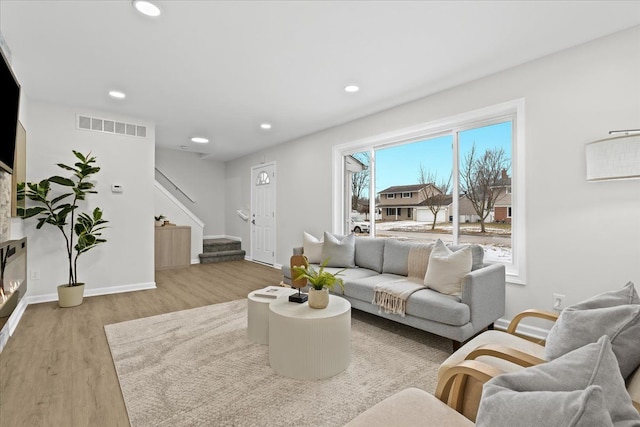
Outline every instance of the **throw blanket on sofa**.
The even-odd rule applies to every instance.
[[[423,284],[414,282],[409,280],[404,279],[402,280],[386,282],[376,285],[374,289],[374,297],[372,304],[379,306],[387,314],[391,313],[400,315],[404,318],[406,309],[406,302],[410,295],[416,291],[426,288]]]
[[[374,299],[372,303],[379,306],[386,313],[400,314],[404,318],[406,309],[406,303],[410,295],[418,290],[427,288],[423,284],[427,268],[429,258],[433,245],[422,245],[410,248],[408,259],[408,280],[402,280],[385,282],[375,286],[374,291]]]

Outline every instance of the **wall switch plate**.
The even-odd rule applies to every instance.
[[[121,193],[123,192],[123,188],[122,185],[117,184],[113,184],[112,187],[112,192],[115,193]]]
[[[565,308],[565,300],[566,296],[561,294],[553,293],[553,302],[552,306],[553,310],[558,312],[563,311],[561,310]]]
[[[33,280],[40,280],[40,271],[36,269],[30,271],[30,279]]]

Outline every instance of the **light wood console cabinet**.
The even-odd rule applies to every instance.
[[[155,269],[160,270],[173,268],[186,267],[190,266],[191,262],[191,227],[187,226],[155,226]]]

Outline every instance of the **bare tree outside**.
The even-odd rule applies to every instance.
[[[437,172],[427,171],[424,168],[422,164],[420,164],[418,180],[418,183],[423,186],[420,190],[425,201],[425,204],[433,215],[431,230],[434,230],[437,222],[437,213],[446,207],[448,196],[451,190],[451,183],[452,177],[450,173],[448,179],[442,178],[438,181]]]
[[[369,188],[370,178],[370,169],[369,171],[370,158],[368,152],[361,152],[352,155],[352,157],[359,161],[364,165],[364,169],[360,172],[354,173],[351,176],[352,204],[351,209],[358,211],[358,202],[361,200],[368,200],[368,197],[365,197],[365,190]]]
[[[465,155],[463,163],[460,170],[460,180],[461,190],[470,201],[474,210],[480,219],[481,232],[486,233],[485,222],[493,209],[501,192],[494,187],[500,180],[503,170],[509,170],[510,162],[506,156],[503,148],[487,149],[483,154],[479,155],[476,151],[476,146],[474,142],[469,152]]]

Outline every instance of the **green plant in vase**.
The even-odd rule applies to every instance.
[[[103,212],[98,206],[89,213],[79,212],[79,202],[85,200],[88,194],[95,194],[95,184],[89,180],[101,169],[96,164],[96,158],[90,154],[84,155],[74,150],[72,151],[77,160],[72,167],[61,163],[56,166],[73,173],[70,178],[55,175],[36,183],[20,183],[18,187],[17,196],[19,200],[29,199],[35,205],[27,208],[18,208],[18,214],[24,218],[37,217],[36,229],[40,229],[46,224],[53,226],[60,231],[65,241],[65,245],[68,262],[68,283],[58,286],[59,301],[61,306],[66,307],[81,304],[85,284],[78,282],[77,269],[78,258],[84,253],[107,241],[102,236],[101,230],[105,228],[106,220],[102,218]],[[52,184],[62,188],[62,193],[52,191]],[[72,300],[67,301],[64,297],[73,292]],[[76,290],[66,290],[62,288],[80,288]]]
[[[319,269],[317,270],[307,262],[304,266],[295,266],[291,269],[296,273],[293,280],[306,279],[311,288],[309,292],[309,306],[313,308],[325,308],[329,302],[329,290],[333,291],[337,284],[344,292],[344,283],[342,278],[336,277],[347,269],[342,269],[335,273],[331,273],[325,270],[330,259],[325,259],[320,265]]]

